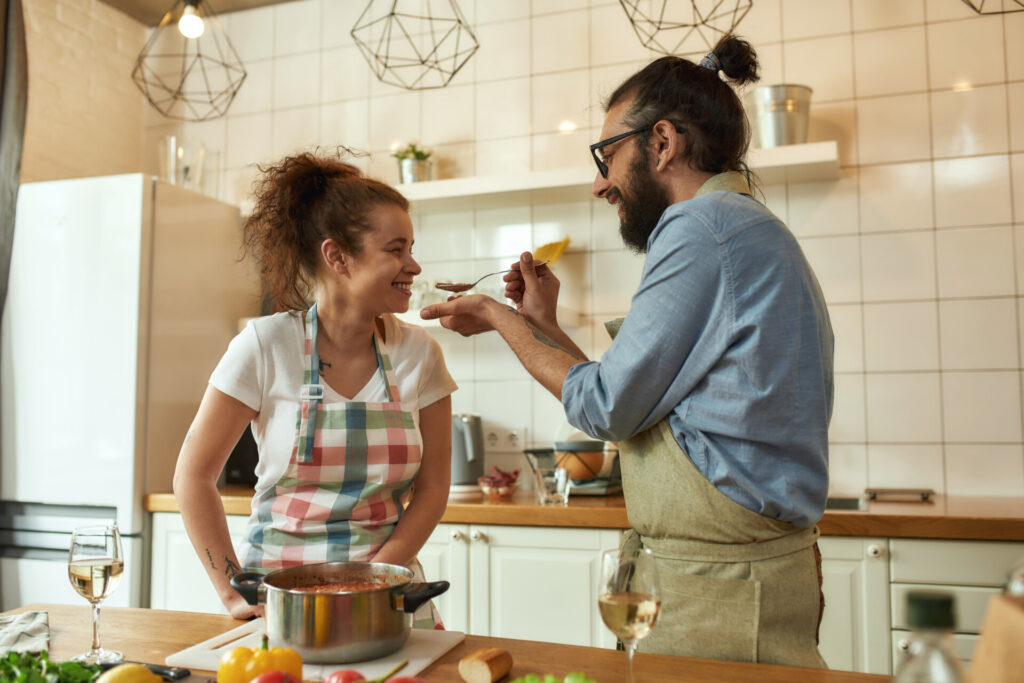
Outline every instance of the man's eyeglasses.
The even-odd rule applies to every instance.
[[[624,139],[635,134],[649,130],[654,126],[647,126],[635,129],[629,131],[592,144],[589,148],[596,164],[602,177],[608,179],[608,167],[604,160],[604,156],[600,149],[606,146]]]
[[[606,146],[624,139],[630,136],[653,129],[656,124],[653,125],[637,128],[590,145],[589,148],[600,173],[603,178],[607,179],[608,175],[608,167],[601,149]],[[684,130],[679,124],[672,124],[677,132],[683,134]]]

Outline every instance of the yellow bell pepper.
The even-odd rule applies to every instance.
[[[275,647],[271,649],[268,646],[268,637],[264,634],[259,648],[237,647],[227,651],[220,659],[217,677],[217,683],[247,683],[261,674],[276,671],[287,673],[300,680],[302,679],[302,658],[294,649]]]

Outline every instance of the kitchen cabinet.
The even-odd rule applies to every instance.
[[[618,547],[621,534],[619,530],[486,525],[441,524],[418,555],[428,578],[449,580],[452,588],[436,601],[447,628],[472,634],[560,643],[615,648],[615,639],[603,625],[597,607],[600,550]]]
[[[883,674],[890,674],[889,611],[888,600],[889,576],[887,539],[863,537],[821,537],[818,542],[822,557],[823,590],[825,597],[825,608],[819,634],[819,650],[831,669]]]
[[[227,614],[197,554],[189,540],[180,513],[153,513],[152,530],[150,593],[150,608]],[[233,545],[238,546],[244,535],[247,516],[227,515],[228,527]]]
[[[891,585],[891,643],[893,667],[897,667],[909,647],[910,628],[906,618],[906,593],[915,589],[943,590],[954,594],[957,624],[953,638],[954,649],[965,666],[971,661],[989,599],[1000,590],[1012,566],[1024,556],[1024,543],[971,541],[945,541],[910,539],[892,539],[890,543]]]

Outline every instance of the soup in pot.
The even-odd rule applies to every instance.
[[[291,590],[313,593],[350,593],[374,590],[389,587],[388,583],[382,581],[368,580],[359,580],[357,581],[332,581],[309,585],[299,585],[291,587]]]

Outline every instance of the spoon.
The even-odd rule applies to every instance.
[[[459,293],[467,291],[471,289],[484,279],[493,275],[510,272],[515,269],[508,269],[500,271],[494,272],[483,276],[473,283],[463,283],[441,282],[435,284],[435,288],[455,293]],[[533,264],[535,268],[548,264],[551,260],[547,260]]]

